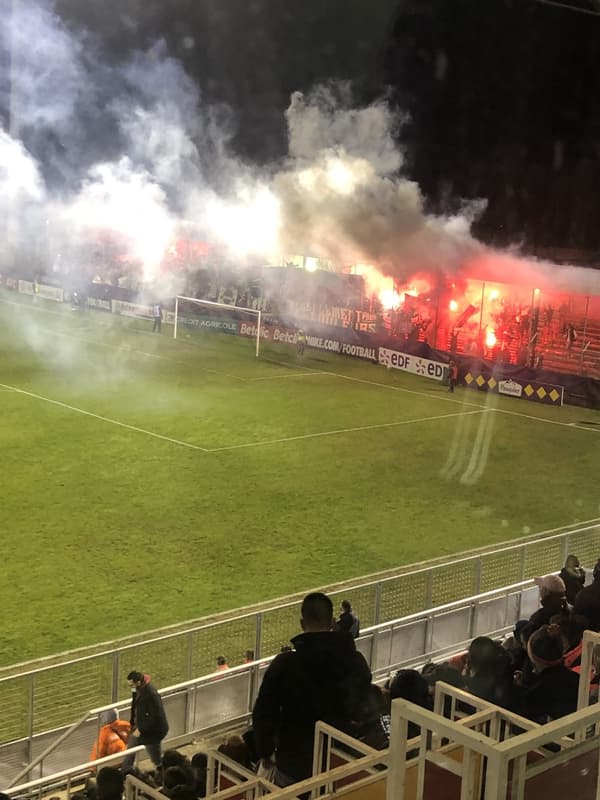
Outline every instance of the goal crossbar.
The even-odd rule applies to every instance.
[[[258,357],[260,353],[261,317],[261,310],[254,309],[206,300],[179,295],[175,297],[175,311],[173,339],[177,338],[179,314],[179,300],[184,301],[201,306],[208,306],[212,308],[222,308],[231,311],[236,311],[249,313],[257,317],[256,348],[255,356]]]

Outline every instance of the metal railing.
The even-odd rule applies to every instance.
[[[538,589],[530,580],[367,628],[356,643],[369,664],[375,680],[382,680],[401,666],[414,666],[461,649],[476,635],[501,633],[511,629],[517,619],[530,614],[537,607]],[[249,719],[263,675],[270,662],[272,657],[161,689],[161,693],[170,724],[169,743],[176,744],[226,725],[241,724]],[[67,728],[50,731],[32,738],[0,745],[0,778],[11,786],[35,770],[42,776],[51,774],[71,763],[78,763],[84,758],[98,734],[99,717],[107,706],[88,711]],[[117,706],[121,711],[129,706],[122,700]]]
[[[600,773],[599,768],[600,740],[596,734],[600,721],[600,706],[594,705],[541,725],[439,682],[436,686],[436,713],[419,707],[400,699],[393,701],[387,780],[387,800],[403,797],[408,786],[414,787],[409,795],[417,800],[435,796],[441,787],[453,782],[452,796],[463,798],[481,797],[487,800],[506,800],[507,795],[516,800],[523,800],[527,796],[555,798],[564,794],[559,787],[568,775],[568,796],[600,799]],[[439,713],[449,698],[474,706],[474,712],[465,715],[459,720],[447,719]],[[409,723],[418,726],[420,733],[416,739],[407,741]],[[435,779],[426,786],[426,773]],[[525,794],[531,786],[532,794]]]
[[[213,671],[217,654],[230,655],[229,664],[240,663],[246,650],[253,650],[256,659],[276,654],[297,628],[298,606],[301,594],[252,609],[243,609],[222,619],[193,621],[174,630],[145,635],[142,642],[109,644],[102,652],[84,655],[74,653],[57,663],[38,662],[0,679],[0,717],[4,721],[0,733],[3,741],[31,740],[47,731],[67,725],[93,707],[117,702],[126,684],[126,675],[133,669],[147,669],[158,686],[173,685]],[[533,576],[559,570],[569,552],[577,553],[582,563],[594,564],[600,552],[600,518],[574,529],[553,531],[490,549],[473,551],[452,559],[441,559],[326,588],[335,601],[350,597],[365,629],[527,579]]]

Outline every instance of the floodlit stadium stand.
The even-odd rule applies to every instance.
[[[161,690],[170,725],[168,747],[176,747],[246,726],[263,675],[280,643],[294,631],[298,602],[296,598],[256,610],[245,610],[222,621],[188,625],[176,631],[90,655],[24,671],[0,679],[0,704],[7,709],[4,741],[0,746],[0,773],[4,790],[12,797],[41,795],[60,786],[70,793],[90,771],[89,752],[97,732],[100,712],[116,706],[126,718],[129,701],[114,695],[122,690],[122,674],[141,659],[150,670],[166,656],[192,670],[194,650],[203,637],[236,633],[247,645],[249,629],[254,633],[256,660],[230,669],[172,683]],[[579,712],[542,726],[444,684],[437,683],[434,713],[400,700],[393,701],[390,750],[376,751],[320,723],[314,764],[325,765],[326,773],[283,791],[210,751],[207,792],[225,800],[241,795],[236,787],[243,782],[245,798],[272,793],[283,799],[316,788],[350,795],[355,800],[379,800],[386,791],[388,797],[475,797],[481,784],[488,799],[505,797],[508,778],[518,787],[526,781],[532,797],[556,780],[561,765],[573,763],[572,770],[582,785],[581,798],[590,796],[584,786],[597,780],[599,739],[587,737],[589,726],[600,724],[600,706],[588,706],[588,691],[580,690]],[[595,561],[600,550],[600,523],[593,524],[466,555],[455,560],[424,565],[333,589],[339,596],[349,594],[366,622],[356,645],[370,664],[374,681],[381,682],[400,667],[415,667],[465,650],[470,640],[479,635],[501,636],[511,630],[517,619],[529,616],[538,606],[538,590],[532,575],[559,570],[568,552],[577,552],[587,566]],[[84,674],[106,702],[76,713],[62,693],[63,680],[75,686]],[[421,609],[393,617],[392,595],[401,611],[408,592],[423,599]],[[581,674],[589,674],[593,648],[600,636],[586,633]],[[11,714],[22,714],[30,726],[29,735],[10,736]],[[154,797],[156,793],[128,777],[127,798]],[[431,733],[407,744],[408,721]],[[449,584],[464,591],[459,599],[446,600]],[[505,576],[522,578],[511,584],[488,587]],[[57,722],[66,709],[72,719]],[[433,792],[438,784],[450,793]],[[98,763],[119,761],[118,755]]]

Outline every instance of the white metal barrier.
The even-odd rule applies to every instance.
[[[367,628],[356,644],[370,665],[375,680],[381,680],[400,667],[411,667],[429,660],[438,660],[465,647],[474,636],[486,634],[497,635],[510,630],[520,616],[529,616],[537,606],[538,590],[531,580],[448,604],[400,619]],[[264,673],[271,659],[262,660],[164,688],[161,692],[170,724],[169,741],[182,743],[195,735],[248,720]],[[110,704],[88,711],[71,726],[51,731],[30,741],[23,740],[0,745],[0,779],[9,787],[37,770],[37,777],[49,776],[85,758],[98,734],[98,720],[101,712],[114,706]],[[129,701],[122,701],[115,706],[126,715],[129,709]]]
[[[445,785],[446,795],[461,800],[480,798],[487,800],[523,800],[524,796],[550,798],[577,797],[595,800],[600,799],[600,772],[598,767],[600,752],[600,738],[595,734],[600,720],[600,706],[591,706],[544,725],[539,725],[451,687],[437,684],[437,707],[443,707],[445,698],[451,696],[474,707],[476,712],[457,720],[448,719],[403,700],[393,700],[387,795],[387,800],[422,800],[427,797],[435,797],[435,786]],[[420,727],[420,737],[407,743],[408,724],[412,722]],[[416,746],[419,751],[415,757],[409,757],[409,751]],[[566,779],[568,788],[559,789]]]
[[[297,627],[297,604],[303,596],[298,595],[229,613],[216,618],[191,621],[159,631],[140,633],[136,641],[117,641],[20,666],[0,671],[0,715],[3,721],[0,737],[4,742],[27,742],[33,749],[19,757],[19,762],[30,761],[40,752],[34,748],[37,738],[71,723],[91,707],[118,703],[128,671],[148,665],[157,686],[172,685],[212,672],[217,655],[224,652],[230,655],[230,664],[241,663],[246,650],[253,650],[257,659],[276,654]],[[584,564],[594,564],[600,552],[600,517],[575,526],[566,526],[491,548],[472,551],[453,558],[442,558],[324,588],[336,601],[350,596],[365,628],[376,626],[500,588],[560,569],[568,552],[575,552]],[[441,625],[429,629],[432,633],[431,649],[442,649],[447,626]],[[376,658],[372,663],[376,671],[386,666]],[[493,625],[481,622],[481,630],[490,630]],[[384,651],[386,644],[381,637],[379,643]]]

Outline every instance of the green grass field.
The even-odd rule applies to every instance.
[[[201,333],[179,340],[150,334],[150,323],[95,312],[81,313],[5,293],[0,295],[0,371],[3,575],[0,596],[3,613],[3,665],[117,637],[265,599],[598,516],[599,510],[600,414],[571,407],[556,408],[459,389],[453,397],[435,382],[350,359],[309,350],[300,360],[292,348],[265,345],[261,359],[253,357],[254,342],[223,334]]]

